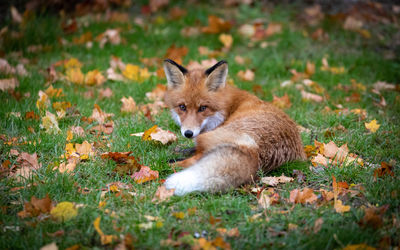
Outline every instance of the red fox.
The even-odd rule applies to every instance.
[[[188,138],[195,138],[196,144],[195,155],[176,164],[187,169],[173,174],[166,179],[165,184],[167,189],[175,189],[174,194],[181,195],[196,191],[220,192],[254,180],[259,169],[268,172],[287,162],[297,159],[306,159],[299,133],[295,122],[290,119],[283,111],[247,92],[226,84],[228,65],[226,61],[220,61],[207,70],[189,70],[167,58],[164,62],[164,69],[167,80],[167,91],[165,97],[165,102],[170,109],[174,120],[180,125],[182,135]]]

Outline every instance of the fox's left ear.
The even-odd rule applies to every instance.
[[[226,61],[222,60],[217,63],[213,66],[205,71],[205,74],[208,76],[206,80],[206,84],[207,86],[210,91],[215,91],[225,86],[226,79],[228,72],[228,65]]]
[[[168,88],[174,88],[183,84],[185,80],[185,79],[184,75],[188,72],[187,69],[170,59],[166,59],[165,61],[164,59],[164,69],[168,84]]]

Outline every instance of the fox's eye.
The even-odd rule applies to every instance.
[[[186,111],[186,106],[184,104],[180,104],[179,106],[180,110],[185,111]]]
[[[200,106],[198,110],[198,112],[202,112],[206,110],[207,106]]]

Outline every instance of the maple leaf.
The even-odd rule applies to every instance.
[[[152,200],[152,202],[157,202],[157,203],[169,200],[172,195],[173,197],[175,189],[168,189],[164,186],[166,185],[162,185],[160,186],[159,186]]]
[[[65,69],[76,68],[81,68],[83,64],[77,59],[75,58],[71,58],[65,61],[64,62],[64,67]]]
[[[72,156],[68,158],[67,163],[64,162],[60,164],[60,165],[53,168],[53,170],[59,169],[57,170],[61,173],[69,173],[75,170],[75,169],[77,165],[80,161],[80,158],[75,156]]]
[[[348,205],[343,205],[341,200],[338,199],[339,192],[339,188],[337,183],[336,180],[335,176],[332,175],[332,183],[334,198],[334,208],[336,212],[341,213],[347,212],[350,211],[350,206]]]
[[[223,34],[225,33],[221,34],[220,34],[218,38],[220,42],[225,46],[223,47],[229,49],[231,48],[233,43],[233,39],[231,35],[227,34]]]
[[[255,76],[254,72],[249,69],[244,70],[246,71],[242,71],[242,70],[237,73],[237,76],[243,81],[253,81]]]
[[[100,227],[101,217],[97,217],[93,223],[93,225],[96,231],[100,236],[101,242],[102,245],[106,245],[110,244],[117,239],[117,236],[113,235],[105,235],[101,229]]]
[[[76,135],[80,137],[84,136],[85,134],[85,132],[83,128],[79,126],[71,126],[70,129],[71,132]]]
[[[214,58],[213,58],[206,60],[202,60],[200,63],[196,61],[190,61],[188,65],[187,64],[187,69],[191,70],[196,69],[202,69],[209,68],[216,64],[218,61]]]
[[[72,68],[67,68],[66,73],[66,79],[71,82],[79,85],[84,83],[85,77],[80,68],[74,67],[70,67]]]
[[[135,181],[136,183],[141,184],[145,182],[146,182],[157,179],[159,176],[159,175],[158,171],[151,170],[149,167],[145,166],[141,166],[140,170],[132,175],[132,177]]]
[[[91,144],[86,141],[85,141],[81,144],[76,143],[75,145],[76,151],[79,155],[82,160],[85,160],[94,155],[93,147],[92,144]]]
[[[144,81],[150,77],[150,74],[146,68],[143,69],[136,65],[128,64],[127,64],[124,71],[121,73],[128,79],[136,81],[140,83]]]
[[[32,217],[36,217],[40,215],[40,214],[44,214],[49,213],[52,209],[53,207],[52,202],[47,193],[45,197],[46,198],[39,199],[34,196],[31,197],[30,202],[25,202],[24,205],[24,210],[17,213],[20,218]]]
[[[98,85],[96,86],[103,84],[106,80],[106,78],[102,75],[100,71],[96,69],[88,72],[85,77],[85,84],[90,86],[93,85]]]
[[[367,123],[365,123],[365,128],[371,132],[372,133],[374,133],[379,129],[380,125],[381,124],[378,124],[376,119],[372,120],[371,122]]]
[[[107,87],[106,89],[99,89],[98,92],[99,94],[99,98],[110,98],[113,94],[113,93],[111,89]]]
[[[309,188],[304,188],[302,191],[295,189],[290,192],[290,196],[289,201],[292,203],[303,203],[301,204],[310,203],[314,203],[317,201],[318,197],[314,194],[314,190]]]
[[[138,162],[139,160],[133,156],[129,155],[133,152],[131,151],[127,152],[113,152],[103,153],[100,158],[106,159],[110,159],[116,162],[117,166],[114,171],[122,175],[127,174],[131,174],[135,172],[141,168],[141,166]]]
[[[42,122],[40,125],[41,128],[46,130],[46,134],[47,133],[55,134],[60,132],[61,131],[59,127],[58,128],[58,123],[55,115],[48,111],[46,111],[46,116],[42,117]]]
[[[131,134],[131,136],[141,136],[143,141],[156,141],[160,142],[164,145],[173,142],[177,140],[177,138],[175,134],[169,131],[164,130],[160,128],[156,125],[154,125],[154,126],[144,132]]]
[[[47,94],[44,92],[40,90],[38,94],[39,95],[39,99],[36,102],[36,107],[41,111],[47,109],[50,103],[50,101]]]
[[[23,167],[27,167],[32,168],[36,170],[40,168],[41,167],[38,162],[37,155],[37,153],[30,154],[25,152],[21,152],[18,157],[17,160],[18,163]]]
[[[182,58],[188,54],[188,48],[184,46],[182,47],[177,47],[173,44],[168,48],[166,53],[164,57],[172,60],[180,64],[182,64]]]
[[[277,107],[283,109],[290,108],[292,104],[291,103],[288,95],[285,92],[285,95],[281,97],[278,97],[274,95],[273,98],[272,104]]]
[[[94,104],[94,108],[90,117],[91,118],[96,121],[100,124],[103,124],[113,116],[114,116],[114,114],[108,113],[103,112],[98,104]]]
[[[73,203],[65,201],[66,202],[61,202],[56,205],[50,212],[51,216],[56,220],[60,222],[68,221],[69,220],[77,216],[78,212],[77,213],[77,209]]]
[[[56,98],[64,96],[63,95],[63,90],[60,88],[55,88],[51,85],[50,84],[49,88],[46,89],[45,92],[46,93],[48,97],[53,98],[51,97],[56,97]]]
[[[263,177],[261,180],[261,182],[266,184],[270,186],[276,186],[281,183],[285,183],[292,182],[294,179],[291,177],[286,177],[286,176],[282,174],[281,176],[277,177]]]
[[[124,97],[121,100],[122,103],[121,112],[133,113],[137,111],[138,110],[136,104],[136,103],[132,97],[130,95],[128,98]]]
[[[229,31],[231,27],[231,23],[223,19],[213,15],[209,15],[208,18],[208,26],[202,28],[201,30],[203,33],[214,34],[225,32]]]

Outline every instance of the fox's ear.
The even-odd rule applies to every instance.
[[[167,59],[165,60],[164,61],[164,69],[168,84],[168,88],[173,88],[178,86],[184,83],[184,75],[189,71],[182,66],[172,60],[168,59]]]
[[[228,65],[226,61],[222,60],[217,63],[213,66],[205,71],[205,74],[208,76],[206,80],[206,84],[209,90],[211,91],[215,91],[225,86],[226,79],[228,72]]]

